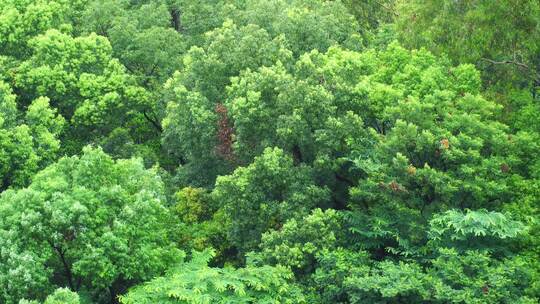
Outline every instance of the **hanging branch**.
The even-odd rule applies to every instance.
[[[533,81],[538,85],[540,84],[540,74],[539,74],[535,71],[528,65],[522,62],[517,61],[515,54],[514,55],[514,60],[510,60],[496,61],[491,59],[485,58],[480,58],[480,60],[490,63],[493,65],[514,65],[518,67],[522,68],[531,72]]]
[[[516,61],[513,60],[497,61],[486,58],[481,58],[481,60],[488,62],[494,65],[509,64],[515,65],[526,69],[530,69],[529,66],[523,63]]]

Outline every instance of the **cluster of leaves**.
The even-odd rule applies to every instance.
[[[446,0],[438,2],[431,1],[428,3],[416,1],[397,1],[397,9],[400,13],[395,22],[396,34],[404,45],[411,48],[424,47],[437,54],[444,54],[455,63],[472,63],[481,71],[486,95],[504,105],[509,111],[502,117],[511,127],[525,119],[532,124],[536,119],[525,118],[533,111],[538,111],[537,102],[540,86],[540,60],[538,56],[540,49],[540,2],[527,0],[505,1],[496,4],[491,2],[458,1]]]
[[[38,170],[43,168],[55,159],[60,147],[59,135],[63,128],[65,121],[49,104],[49,99],[44,97],[37,98],[28,106],[26,113],[22,113],[17,107],[16,97],[9,85],[0,80],[0,190],[4,190],[9,187],[18,187],[26,185],[31,178]]]
[[[66,288],[59,288],[52,294],[47,297],[43,304],[80,304],[80,298],[77,293],[73,292]],[[21,300],[18,304],[39,304],[39,302],[35,301]]]
[[[270,266],[257,267],[248,265],[244,268],[236,269],[228,267],[222,268],[216,268],[208,267],[208,263],[215,254],[213,250],[206,250],[202,252],[193,252],[193,256],[189,262],[184,262],[172,268],[167,276],[157,278],[133,289],[125,296],[121,297],[121,303],[128,304],[163,303],[188,303],[192,304],[217,303],[289,303],[305,303],[303,296],[297,286],[291,285],[287,281],[293,276],[287,269],[281,266],[274,267]]]
[[[539,85],[538,74],[539,70],[537,54],[540,49],[538,24],[540,19],[540,4],[535,1],[522,0],[511,2],[502,2],[497,5],[487,2],[476,3],[468,1],[457,1],[445,0],[440,3],[419,1],[400,1],[396,8],[401,13],[395,22],[399,29],[398,33],[405,44],[412,47],[425,47],[438,54],[447,54],[454,62],[477,64],[484,72],[485,79],[490,86],[501,81],[505,86],[511,83],[527,86],[527,82],[534,81]]]
[[[537,303],[540,298],[540,90],[540,6],[537,1],[262,0],[2,0],[0,8],[0,304],[175,303]]]
[[[15,303],[22,298],[38,298],[57,287],[68,287],[75,292],[80,290],[94,294],[99,298],[110,294],[111,299],[131,285],[148,279],[161,272],[178,259],[178,249],[174,246],[169,228],[172,222],[169,211],[164,205],[163,184],[154,171],[146,170],[140,160],[124,160],[115,162],[101,150],[86,148],[81,157],[63,158],[34,176],[31,185],[25,189],[4,191],[0,197],[0,229],[2,249],[0,253],[0,287],[6,303]]]

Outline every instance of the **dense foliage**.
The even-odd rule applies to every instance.
[[[0,304],[194,303],[538,303],[540,296],[540,6],[537,0],[494,1],[450,0],[21,0],[0,0]]]

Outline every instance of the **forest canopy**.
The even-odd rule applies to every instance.
[[[0,304],[279,303],[467,303],[539,303],[540,297],[540,2],[533,0],[427,0],[0,0]]]

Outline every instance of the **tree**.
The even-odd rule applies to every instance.
[[[60,142],[58,138],[64,125],[64,119],[49,107],[49,98],[39,98],[33,101],[27,109],[26,113],[22,113],[17,109],[16,98],[8,84],[0,81],[0,190],[4,190],[9,187],[21,187],[26,185],[37,171],[54,161],[60,148]]]
[[[278,38],[273,38],[263,29],[256,25],[237,26],[232,20],[227,20],[222,26],[206,34],[205,41],[201,47],[195,46],[189,50],[184,59],[185,72],[178,74],[181,84],[192,90],[198,91],[214,103],[218,103],[224,99],[225,88],[229,83],[229,78],[237,75],[243,70],[273,65],[278,60],[286,60],[291,56],[283,41]]]
[[[435,303],[444,302],[477,303],[493,302],[502,303],[534,303],[538,300],[528,296],[524,291],[532,282],[530,272],[524,262],[518,258],[499,261],[492,258],[489,254],[472,250],[460,253],[452,249],[441,248],[436,257],[431,261],[431,266],[424,270],[419,264],[403,262],[394,263],[389,261],[380,262],[370,271],[354,274],[345,280],[345,289],[350,290],[350,303],[363,303],[367,300],[374,302],[388,302],[397,301]]]
[[[382,25],[386,23],[391,23],[399,14],[395,7],[395,0],[369,0],[365,1],[343,0],[343,4],[349,9],[350,13],[354,15],[364,31],[364,35],[373,34],[368,31],[375,31]]]
[[[525,180],[520,182],[517,188],[518,196],[514,201],[504,206],[505,213],[510,214],[516,219],[527,225],[527,233],[522,235],[520,239],[519,254],[520,258],[527,262],[527,266],[533,274],[533,283],[528,286],[527,291],[538,298],[540,294],[540,284],[538,279],[540,276],[540,263],[538,263],[538,257],[540,253],[540,231],[538,228],[540,223],[538,219],[540,215],[539,210],[540,185],[539,172],[537,168],[533,179]]]
[[[0,231],[3,243],[0,262],[0,280],[3,303],[14,303],[21,298],[42,299],[56,287],[67,287],[71,290],[90,292],[96,302],[115,302],[115,297],[130,286],[158,275],[179,258],[179,252],[172,243],[169,211],[164,206],[163,184],[154,171],[145,169],[138,159],[114,161],[99,149],[85,148],[81,157],[63,158],[36,175],[27,189],[5,191],[0,198]]]
[[[313,50],[325,51],[333,45],[342,45],[356,50],[360,49],[365,45],[359,33],[361,29],[355,18],[340,1],[300,0],[278,0],[272,1],[248,0],[242,10],[232,11],[232,19],[241,25],[255,24],[266,30],[273,37],[282,37],[287,43],[288,47],[296,57]]]
[[[372,266],[373,262],[368,252],[351,249],[339,248],[327,249],[322,251],[317,254],[317,267],[315,272],[312,276],[308,286],[310,291],[312,291],[312,303],[350,303],[350,289],[345,284],[348,280],[351,273],[368,273]]]
[[[294,76],[290,75],[282,64],[267,68],[264,67],[255,72],[247,71],[239,77],[234,79],[229,91],[226,105],[230,112],[234,129],[234,151],[242,161],[247,162],[255,156],[260,154],[265,148],[274,145],[294,153],[296,162],[308,162],[313,159],[314,140],[312,130],[316,130],[320,126],[333,110],[332,97],[324,88],[311,86],[310,83],[295,80]]]
[[[261,234],[271,228],[280,228],[289,219],[305,215],[312,209],[316,207],[322,207],[328,202],[328,194],[327,189],[317,186],[313,181],[312,171],[307,167],[303,166],[295,167],[291,158],[278,148],[268,148],[248,166],[236,169],[231,175],[218,177],[215,188],[212,193],[216,202],[220,203],[223,207],[229,221],[227,228],[229,239],[243,253],[256,248],[260,240]]]
[[[180,166],[179,175],[184,184],[194,183],[197,187],[211,185],[217,175],[230,173],[231,168],[251,162],[252,156],[260,154],[266,145],[257,146],[251,157],[238,159],[230,153],[230,146],[236,135],[229,120],[233,108],[224,104],[237,93],[228,93],[227,86],[231,85],[231,78],[263,68],[282,64],[284,72],[289,69],[294,59],[313,49],[325,51],[334,44],[344,44],[354,49],[360,49],[362,44],[357,33],[358,25],[354,18],[340,2],[324,2],[308,0],[296,1],[275,1],[271,2],[255,0],[237,3],[233,2],[226,5],[217,0],[224,7],[214,18],[223,21],[222,26],[213,28],[203,27],[208,31],[197,45],[191,47],[185,56],[182,71],[176,74],[167,84],[170,91],[168,98],[170,102],[164,122],[164,144],[168,151],[174,152]],[[204,12],[204,5],[198,4],[194,7],[203,7],[201,12],[194,12],[191,1],[186,1],[185,24],[186,31],[190,31],[192,22],[210,22],[209,16],[200,16],[196,21],[192,19],[194,14]],[[319,101],[320,96],[313,96],[312,105]],[[185,95],[189,95],[189,103],[182,103]],[[193,140],[201,138],[202,142],[193,143]],[[232,81],[233,90],[237,89],[234,81]],[[311,94],[305,91],[297,94]],[[207,173],[200,177],[200,171]],[[192,155],[199,155],[194,160]],[[221,153],[224,149],[228,153]]]
[[[441,214],[435,214],[430,222],[430,228],[429,235],[431,244],[434,248],[445,247],[451,247],[457,250],[467,249],[488,250],[496,254],[500,250],[507,250],[513,247],[505,241],[508,239],[513,239],[525,233],[525,227],[521,222],[510,219],[508,216],[498,212],[488,212],[485,210],[478,210],[474,211],[468,210],[464,213],[457,210],[449,210]]]
[[[156,278],[145,284],[131,289],[127,295],[121,297],[121,303],[125,304],[146,303],[264,303],[305,303],[300,290],[293,284],[289,284],[292,274],[286,268],[266,266],[259,267],[249,266],[237,269],[228,267],[222,268],[214,268],[208,267],[208,262],[214,255],[213,250],[206,250],[202,252],[193,252],[193,258],[188,262],[182,262],[169,272],[168,276]]]
[[[225,88],[229,83],[229,78],[239,74],[242,70],[263,65],[271,65],[279,58],[290,58],[290,52],[284,48],[282,41],[270,37],[266,31],[253,24],[240,28],[230,21],[226,21],[222,27],[207,33],[203,47],[192,47],[184,58],[184,72],[175,74],[166,84],[169,90],[167,114],[163,122],[164,132],[164,144],[168,151],[174,151],[183,166],[180,170],[189,182],[199,186],[214,183],[216,175],[229,173],[233,156],[228,153],[228,134],[221,135],[228,132],[227,113],[222,105],[225,97]]]
[[[59,288],[52,294],[47,297],[43,304],[80,304],[80,299],[78,294],[73,292],[66,288]],[[38,304],[38,301],[33,301],[21,300],[18,304]]]
[[[472,303],[492,302],[511,303],[533,303],[537,300],[529,293],[529,287],[534,281],[534,272],[529,268],[530,262],[521,255],[515,255],[508,241],[516,242],[526,230],[522,223],[513,220],[498,212],[476,211],[461,212],[453,210],[435,215],[430,223],[429,241],[421,255],[395,258],[390,257],[380,261],[369,259],[365,251],[360,251],[337,249],[323,251],[318,257],[318,267],[313,277],[318,293],[322,295],[322,303],[341,300],[346,303],[363,303],[367,301],[376,303],[399,302],[417,302],[430,303],[449,302]]]
[[[13,0],[3,1],[0,5],[0,55],[12,56],[19,59],[25,59],[29,54],[28,42],[34,37],[44,33],[48,30],[53,29],[60,29],[68,31],[72,28],[70,22],[78,18],[78,13],[84,4],[86,0],[77,0],[73,1],[63,0],[43,0],[35,1]]]
[[[188,40],[190,45],[200,45],[205,39],[204,37],[205,33],[220,27],[232,10],[236,10],[241,1],[221,0],[209,0],[205,1],[195,0],[170,0],[169,3],[172,12],[177,11],[178,22],[173,24],[177,24],[178,30],[185,35]],[[175,19],[171,18],[171,22]]]
[[[504,92],[513,86],[528,88],[531,84],[536,88],[540,83],[538,53],[540,49],[539,36],[540,4],[536,1],[521,0],[517,1],[449,1],[398,1],[397,9],[400,13],[396,23],[400,39],[406,46],[414,48],[425,47],[437,54],[446,53],[454,63],[469,63],[474,64],[482,71],[486,86],[492,89],[494,85],[499,84],[498,91]]]
[[[234,251],[227,238],[227,233],[223,228],[223,224],[227,222],[226,214],[219,206],[218,202],[214,201],[209,190],[202,188],[198,188],[186,187],[174,194],[175,203],[171,208],[171,212],[177,219],[178,231],[179,241],[181,248],[199,251],[203,251],[207,248],[214,248],[215,252],[215,256],[213,257],[214,265],[220,265],[229,262],[229,254]]]
[[[172,92],[172,98],[167,107],[167,115],[163,121],[164,132],[163,137],[163,142],[171,157],[182,165],[178,168],[178,177],[184,185],[204,186],[212,184],[217,175],[229,171],[231,165],[226,162],[221,161],[224,155],[219,153],[220,138],[216,134],[221,113],[216,113],[216,109],[211,102],[200,93],[190,91],[183,86],[173,87],[169,82],[167,85]],[[225,120],[222,130],[227,130],[229,127]],[[224,137],[222,143],[228,144],[229,137]]]
[[[32,56],[15,69],[14,89],[25,93],[19,95],[22,104],[40,96],[45,96],[49,98],[53,107],[58,109],[59,113],[71,122],[68,139],[75,142],[75,147],[65,147],[71,152],[77,152],[84,144],[106,136],[117,128],[122,127],[131,129],[130,135],[138,142],[144,142],[154,135],[155,129],[151,122],[146,119],[152,109],[147,92],[136,84],[117,60],[113,58],[111,45],[106,38],[94,34],[75,38],[55,30],[49,30],[44,34],[31,39],[29,43],[32,49]]]
[[[155,1],[138,5],[125,1],[104,1],[93,1],[88,5],[83,14],[83,29],[89,34],[93,32],[106,37],[110,40],[113,51],[113,56],[118,59],[127,68],[128,72],[136,77],[139,84],[145,87],[159,92],[163,82],[172,75],[174,71],[180,69],[182,61],[182,56],[185,51],[185,38],[177,31],[171,27],[170,20],[169,7],[165,1]]]
[[[273,265],[277,264],[290,267],[296,272],[300,274],[310,273],[316,264],[316,257],[325,250],[337,248],[344,237],[342,227],[342,220],[339,213],[331,209],[324,211],[320,209],[314,209],[310,214],[301,219],[297,219],[293,218],[289,220],[278,230],[272,230],[265,232],[262,236],[259,255],[265,262]]]

